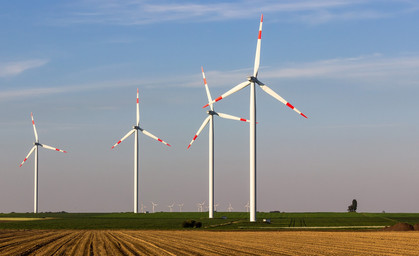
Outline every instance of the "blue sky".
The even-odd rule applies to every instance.
[[[207,103],[200,70],[203,64],[212,96],[216,97],[242,81],[252,72],[260,14],[264,14],[259,78],[310,118],[304,119],[262,91],[257,89],[258,151],[258,210],[263,211],[345,211],[352,199],[357,198],[360,211],[417,212],[418,149],[419,39],[417,34],[419,2],[406,0],[378,0],[356,1],[333,0],[295,1],[154,1],[78,0],[70,2],[52,1],[1,1],[0,6],[0,132],[1,146],[0,212],[32,212],[33,192],[33,156],[19,169],[19,165],[30,149],[34,138],[29,114],[34,111],[40,142],[67,150],[68,155],[40,149],[39,172],[39,211],[132,211],[133,165],[133,138],[129,138],[112,151],[110,147],[134,126],[136,88],[140,89],[141,126],[171,144],[171,149],[145,136],[140,136],[140,200],[151,210],[151,200],[159,203],[157,210],[168,211],[171,203],[184,203],[184,210],[195,211],[197,202],[208,201],[208,130],[204,130],[190,149],[185,149],[207,114],[201,107]],[[249,197],[248,125],[218,118],[215,122],[215,198],[220,210],[226,210],[230,201],[235,211],[243,211]],[[249,90],[245,89],[216,104],[215,110],[246,118],[249,114]]]

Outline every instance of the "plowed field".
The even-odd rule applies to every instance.
[[[419,255],[419,232],[326,232],[304,231],[282,232],[239,232],[183,231],[123,231],[89,230],[85,231],[61,230],[30,230],[26,231],[12,230],[0,230],[0,255]]]

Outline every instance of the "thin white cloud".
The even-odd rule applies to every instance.
[[[36,60],[29,60],[12,62],[4,63],[0,63],[0,77],[9,77],[18,75],[27,70],[40,67],[48,63],[48,60],[42,60],[38,59]]]
[[[371,54],[373,55],[360,56],[352,58],[341,58],[302,63],[282,64],[278,67],[261,67],[259,73],[259,78],[266,83],[279,79],[291,79],[295,80],[302,79],[313,79],[313,81],[320,79],[338,80],[348,83],[360,84],[374,86],[419,86],[419,55],[408,56],[386,57],[379,54]],[[208,81],[212,87],[218,86],[222,87],[226,86],[231,87],[245,80],[247,76],[251,74],[252,68],[250,67],[246,69],[227,71],[210,71],[206,72]],[[201,86],[197,80],[195,83],[184,83],[184,85],[191,86]]]
[[[264,83],[271,84],[274,80],[283,79],[291,79],[295,80],[302,79],[312,79],[313,83],[320,79],[324,80],[329,79],[335,81],[343,81],[347,84],[367,85],[372,87],[393,86],[403,86],[407,87],[419,85],[419,56],[409,56],[387,57],[377,54],[361,56],[351,58],[341,58],[294,64],[281,64],[289,67],[261,67],[259,73],[259,77]],[[10,100],[15,98],[47,96],[55,94],[94,90],[98,89],[133,86],[140,85],[147,88],[158,88],[170,86],[175,87],[202,87],[202,78],[200,74],[188,74],[173,78],[162,78],[145,81],[140,78],[136,78],[111,81],[99,81],[94,83],[41,88],[0,91],[0,101]],[[207,80],[211,87],[220,87],[229,88],[241,82],[245,81],[246,77],[252,73],[252,67],[227,71],[211,70],[205,71]],[[173,84],[174,79],[177,83]]]
[[[126,1],[104,0],[83,0],[74,13],[64,18],[66,22],[75,23],[88,23],[130,25],[137,25],[166,22],[170,21],[187,22],[217,21],[231,19],[243,19],[258,16],[262,13],[271,14],[280,14],[282,21],[297,21],[312,24],[316,24],[339,20],[374,19],[383,18],[402,13],[417,11],[418,5],[414,2],[394,0],[389,1],[375,0],[282,0],[264,0],[255,2],[250,0],[228,1],[213,3],[193,3],[189,1],[160,1],[138,0]],[[388,8],[377,8],[383,4],[395,3],[398,7]]]

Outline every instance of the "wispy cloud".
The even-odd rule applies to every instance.
[[[9,77],[18,75],[27,70],[35,68],[40,67],[48,63],[48,60],[41,60],[37,59],[39,60],[29,60],[12,62],[4,63],[0,63],[0,77]]]
[[[419,57],[418,55],[408,56],[387,57],[380,54],[373,54],[349,58],[339,58],[333,59],[291,64],[287,63],[280,66],[272,67],[261,67],[259,72],[262,82],[268,83],[273,80],[282,79],[313,79],[313,81],[320,79],[325,79],[345,81],[345,83],[350,83],[374,86],[405,86],[407,87],[419,85]],[[206,72],[208,81],[214,86],[232,86],[241,82],[252,72],[252,67],[246,69],[226,71],[210,71]],[[185,82],[186,86],[200,86],[199,82],[194,84]]]
[[[410,56],[386,57],[379,54],[371,54],[373,55],[360,56],[352,58],[341,58],[302,63],[286,64],[281,64],[292,67],[261,67],[259,72],[262,82],[269,83],[279,79],[312,79],[314,85],[318,79],[326,80],[324,79],[343,81],[347,84],[367,85],[372,87],[393,86],[401,86],[410,87],[419,85],[419,56]],[[202,78],[200,74],[185,74],[178,77],[152,79],[145,82],[142,78],[137,78],[109,81],[99,81],[92,83],[85,84],[65,85],[57,87],[50,87],[16,90],[0,91],[0,101],[10,100],[15,98],[34,97],[38,97],[56,94],[95,90],[98,89],[135,86],[141,85],[144,88],[158,88],[170,86],[175,87],[202,87]],[[230,70],[207,70],[206,73],[207,80],[211,87],[223,87],[228,88],[245,80],[247,75],[252,74],[252,68]],[[174,79],[177,83],[173,84]]]
[[[418,6],[415,2],[395,0],[386,1],[378,0],[284,0],[264,0],[255,2],[250,0],[228,1],[214,3],[193,3],[189,1],[160,1],[138,0],[125,1],[107,0],[86,0],[80,2],[76,12],[64,18],[66,22],[77,23],[93,23],[127,25],[137,25],[166,22],[170,21],[187,22],[191,21],[195,22],[216,21],[232,19],[244,19],[257,16],[262,12],[268,14],[281,14],[283,21],[295,21],[313,24],[325,23],[335,20],[374,19],[388,17],[398,13],[417,10]],[[384,4],[396,4],[397,7],[377,9],[376,5]]]

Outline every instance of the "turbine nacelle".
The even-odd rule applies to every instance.
[[[217,115],[219,114],[214,111],[210,110],[206,112],[209,114],[207,115]]]
[[[247,80],[252,83],[257,83],[259,85],[264,85],[263,83],[258,80],[255,76],[249,76],[248,75]]]

